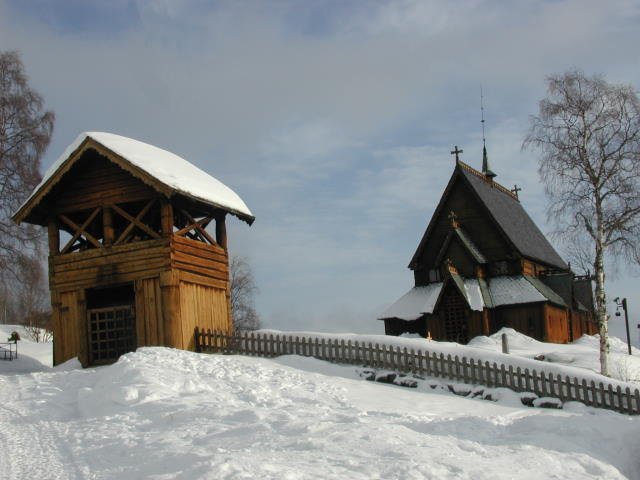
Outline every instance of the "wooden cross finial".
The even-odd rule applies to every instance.
[[[456,228],[460,225],[458,225],[457,216],[453,210],[449,213],[448,217],[453,228]]]
[[[459,154],[464,152],[463,151],[462,149],[458,149],[458,148],[457,144],[451,152],[450,152],[453,156],[455,153],[456,161],[457,163],[459,160]]]
[[[512,190],[511,188],[511,192],[515,194],[516,198],[517,200],[518,198],[518,192],[522,190],[522,189],[517,186],[517,183]]]

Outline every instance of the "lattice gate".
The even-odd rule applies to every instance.
[[[468,334],[468,319],[467,308],[464,300],[456,289],[450,287],[444,294],[442,302],[443,307],[442,309],[444,320],[445,340],[465,344],[469,341]]]
[[[95,365],[113,363],[123,354],[136,349],[136,330],[135,311],[133,305],[124,305],[103,308],[87,309],[89,342],[89,365]]]

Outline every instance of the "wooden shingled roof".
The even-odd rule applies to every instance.
[[[408,267],[415,268],[425,246],[434,225],[434,220],[440,215],[447,196],[455,179],[459,178],[469,187],[478,201],[486,210],[504,236],[522,256],[562,270],[568,270],[568,266],[559,255],[525,210],[515,195],[510,191],[496,182],[488,179],[480,172],[458,160],[450,181],[422,239]]]

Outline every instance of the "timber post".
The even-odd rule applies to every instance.
[[[220,247],[227,251],[227,236],[225,218],[225,214],[223,213],[216,217],[216,241]]]
[[[57,222],[54,216],[50,216],[47,223],[48,229],[48,238],[49,252],[51,256],[59,254],[60,250],[60,238],[58,226]]]
[[[103,231],[104,245],[108,247],[112,245],[115,239],[115,231],[113,225],[113,212],[111,206],[103,206]]]

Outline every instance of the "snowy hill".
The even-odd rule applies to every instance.
[[[0,361],[0,470],[5,478],[63,479],[286,478],[368,478],[640,478],[637,438],[640,431],[640,419],[570,403],[562,411],[525,407],[507,394],[498,402],[464,398],[421,384],[416,390],[364,381],[353,367],[335,365],[308,358],[289,356],[273,360],[234,356],[206,355],[164,348],[144,348],[124,356],[113,366],[81,370],[68,365],[29,374],[8,374]]]

